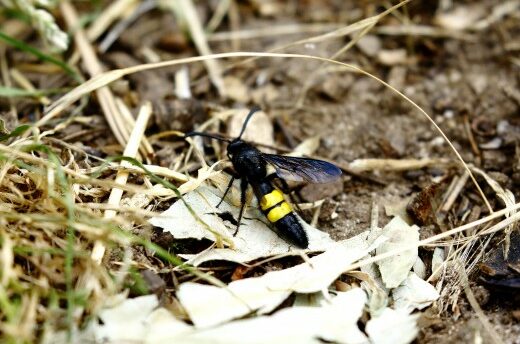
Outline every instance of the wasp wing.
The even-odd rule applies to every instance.
[[[313,183],[327,183],[336,180],[342,173],[338,167],[331,163],[325,161],[307,158],[286,156],[271,154],[262,154],[264,159],[275,167],[277,175],[281,178],[289,180],[300,181],[305,181]]]

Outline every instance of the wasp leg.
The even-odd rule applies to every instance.
[[[243,214],[244,209],[246,205],[246,193],[248,184],[246,179],[242,178],[240,183],[241,189],[241,206],[237,222],[237,226],[233,236],[236,236],[238,232]]]
[[[220,201],[217,205],[216,208],[220,208],[219,207],[225,198],[227,194],[231,188],[233,183],[236,178],[236,177],[232,175],[225,191]]]

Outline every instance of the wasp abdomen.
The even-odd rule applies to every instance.
[[[304,248],[308,248],[308,238],[301,224],[293,212],[289,204],[284,200],[283,193],[277,189],[273,189],[272,191],[265,194],[260,198],[260,205],[261,209],[264,213],[269,221],[274,224],[277,234],[284,239],[299,247]]]
[[[307,235],[298,219],[295,214],[291,212],[276,222],[274,224],[277,234],[285,240],[301,248],[307,248],[309,244]]]

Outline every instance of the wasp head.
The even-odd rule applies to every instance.
[[[234,156],[237,156],[247,148],[250,146],[245,142],[239,139],[235,139],[228,145],[227,150],[227,154],[229,159],[232,160]]]

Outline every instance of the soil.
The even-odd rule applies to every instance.
[[[309,137],[319,135],[322,143],[315,155],[345,166],[357,159],[411,159],[444,158],[454,162],[449,166],[431,166],[418,170],[362,172],[362,176],[345,173],[341,183],[328,190],[329,196],[323,207],[318,226],[336,239],[345,239],[370,228],[372,206],[378,206],[380,227],[388,221],[388,206],[406,204],[422,190],[438,181],[441,196],[455,177],[463,174],[455,155],[428,119],[396,93],[374,79],[346,70],[332,70],[316,60],[288,59],[261,59],[229,69],[225,74],[237,89],[246,88],[246,95],[231,94],[224,100],[211,85],[202,64],[189,66],[193,96],[189,101],[175,99],[171,85],[177,68],[168,68],[134,75],[111,87],[125,95],[125,101],[136,109],[141,100],[149,99],[158,109],[148,135],[167,130],[190,130],[207,118],[209,109],[238,108],[259,104],[276,124],[276,141],[288,148]],[[416,24],[435,26],[435,17],[439,10],[437,2],[412,2],[406,8],[384,18],[369,36],[335,59],[353,64],[387,82],[423,108],[445,133],[465,161],[484,170],[519,199],[520,174],[519,151],[520,135],[520,63],[518,58],[520,30],[520,8],[480,30],[465,30],[444,35],[386,34],[378,26],[400,26],[403,20]],[[302,1],[254,1],[234,2],[241,30],[296,24],[326,23],[344,25],[381,13],[389,2],[377,1],[306,0]],[[145,48],[153,49],[163,60],[198,55],[196,49],[180,32],[171,13],[154,10],[141,16],[100,59],[108,70],[146,62]],[[491,342],[479,319],[462,291],[455,304],[445,308],[435,305],[423,314],[417,343]],[[481,283],[481,272],[475,268],[470,275],[470,286],[491,325],[506,343],[520,343],[520,304],[513,297],[518,288],[502,290]],[[469,221],[462,214],[484,215],[488,212],[475,187],[468,181],[453,206],[442,216],[433,216],[424,227],[421,237],[426,237]],[[89,124],[88,135],[75,137],[68,142],[90,150],[95,155],[111,154],[110,146],[116,144],[105,122]],[[304,32],[288,35],[273,35],[239,40],[239,50],[263,52],[310,36]],[[294,46],[283,51],[330,57],[343,47],[352,37]],[[166,167],[173,163],[173,151],[179,152],[184,146],[173,140],[156,146],[155,163]],[[490,0],[460,2],[453,6],[468,6],[490,13],[498,2]],[[214,53],[234,51],[237,40],[209,41]],[[495,210],[504,206],[480,178],[478,179]],[[198,2],[201,19],[205,22],[209,19],[211,5]],[[84,109],[85,115],[99,115],[100,110],[94,101]],[[60,133],[62,139],[86,127],[80,124]],[[311,199],[322,190],[302,189],[303,198]],[[487,250],[499,249],[503,233],[499,233]],[[36,74],[30,78],[42,89],[48,82]],[[232,30],[232,23],[226,18],[218,31]],[[421,255],[431,260],[432,248],[421,248]],[[404,57],[391,59],[384,56],[397,51]],[[166,208],[170,203],[161,202],[156,209]],[[269,13],[269,3],[277,10]],[[30,118],[18,118],[22,123]]]

